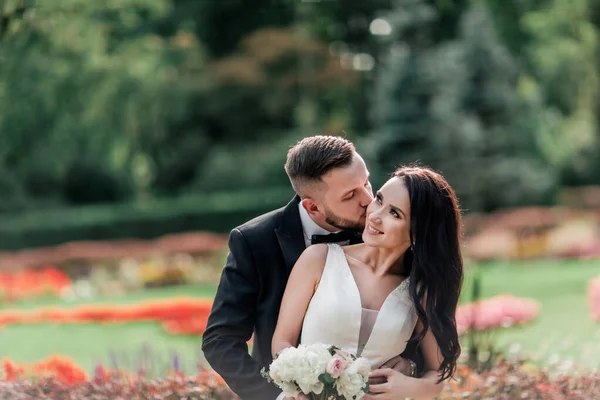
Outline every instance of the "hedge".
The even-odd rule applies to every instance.
[[[128,203],[113,205],[104,205],[48,210],[31,211],[19,214],[0,214],[0,250],[16,250],[25,248],[49,246],[77,240],[105,240],[126,238],[141,239],[153,239],[166,234],[190,231],[207,231],[219,233],[226,233],[236,226],[265,212],[284,206],[293,197],[291,188],[273,188],[263,190],[217,193],[202,195],[188,195],[176,198],[151,200],[141,203]]]

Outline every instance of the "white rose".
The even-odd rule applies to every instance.
[[[357,359],[354,362],[355,367],[358,374],[367,379],[371,371],[371,365],[369,361],[365,358],[362,357]]]
[[[331,357],[327,349],[327,347],[321,344],[316,345],[306,346],[300,346],[299,351],[301,355],[296,366],[297,370],[296,381],[302,392],[307,394],[312,392],[318,394],[323,390],[323,386],[318,377],[325,372],[325,368],[327,363]]]
[[[282,390],[285,397],[290,397],[297,398],[300,393],[300,392],[295,384],[286,382],[280,382],[278,385]]]
[[[360,400],[365,394],[362,389],[366,386],[367,379],[358,373],[355,362],[348,367],[336,381],[335,385],[339,394],[348,399],[353,399]]]
[[[319,381],[319,376],[325,372],[325,369],[332,356],[329,352],[329,346],[319,343],[309,345],[301,345],[297,348],[292,347],[284,349],[272,363],[269,369],[269,373],[275,384],[281,388],[286,396],[291,397],[296,397],[300,391],[305,394],[313,393],[321,394],[324,388],[324,384]]]

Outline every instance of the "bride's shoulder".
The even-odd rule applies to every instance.
[[[308,247],[303,251],[296,264],[294,268],[296,269],[299,265],[303,270],[313,272],[318,273],[322,272],[327,259],[329,248],[327,244],[316,244]]]
[[[315,261],[323,260],[323,262],[326,260],[329,249],[329,246],[326,244],[315,244],[307,247],[303,252],[300,258],[308,259],[314,262]]]

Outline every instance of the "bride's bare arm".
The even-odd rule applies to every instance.
[[[300,333],[304,317],[311,299],[315,291],[324,268],[328,250],[327,245],[323,244],[319,244],[308,247],[301,255],[291,271],[283,297],[279,313],[277,324],[272,341],[272,350],[273,356],[278,352],[288,347],[296,346]]]
[[[441,392],[444,386],[444,382],[438,383],[440,376],[438,370],[441,364],[442,356],[438,345],[432,330],[429,328],[421,342],[421,346],[424,358],[426,371],[422,378],[408,378],[405,386],[402,391],[402,394],[413,399],[431,399],[438,396]],[[417,331],[421,331],[424,327],[419,320],[417,327]]]
[[[365,400],[405,398],[406,397],[414,399],[432,399],[439,396],[444,386],[445,382],[438,383],[440,375],[438,371],[443,358],[436,339],[431,329],[428,329],[420,344],[423,353],[425,366],[425,374],[420,378],[416,378],[405,376],[395,370],[388,368],[379,369],[372,372],[370,378],[385,378],[388,382],[380,384],[371,385],[371,392],[363,398]],[[415,330],[418,333],[422,331],[423,325],[421,321],[418,321]],[[423,307],[426,303],[426,297],[423,301]]]

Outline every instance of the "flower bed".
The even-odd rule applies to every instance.
[[[53,307],[44,307],[31,310],[6,310],[0,311],[0,326],[15,323],[39,323],[43,322],[64,323],[85,323],[90,322],[119,323],[141,321],[159,321],[168,332],[174,334],[181,334],[198,335],[204,332],[212,304],[212,300],[191,298],[173,298],[167,299],[150,301],[131,305],[88,305],[65,309]]]
[[[562,375],[553,376],[523,361],[513,360],[501,360],[489,371],[479,374],[464,365],[459,366],[453,380],[446,385],[439,400],[461,399],[478,400],[488,399],[499,400],[529,399],[542,400],[596,400],[600,398],[600,373],[589,373],[570,376]]]
[[[4,380],[0,380],[0,399],[12,400],[25,399],[47,400],[64,399],[81,400],[94,399],[98,400],[121,399],[165,399],[174,400],[178,399],[199,400],[232,400],[237,399],[217,373],[201,368],[197,374],[188,376],[174,372],[164,379],[146,379],[142,376],[135,377],[121,372],[116,373],[99,366],[94,377],[89,380],[83,369],[66,357],[56,355],[29,366],[17,365],[9,360],[3,360]]]
[[[159,321],[166,331],[172,334],[201,335],[205,329],[212,304],[212,300],[208,299],[188,298],[182,297],[149,301],[131,305],[86,305],[70,308],[43,307],[31,310],[6,310],[0,311],[0,327],[8,324],[21,323],[39,323],[43,322],[64,323],[83,323],[90,322],[119,323],[141,321]],[[518,298],[511,295],[502,295],[475,303],[464,304],[458,307],[456,316],[459,333],[463,333],[472,325],[478,330],[485,330],[522,324],[534,319],[539,314],[539,304],[536,300]]]
[[[183,377],[176,376],[168,379],[158,379],[134,384],[118,379],[112,379],[100,383],[92,382],[85,382],[71,386],[67,386],[52,378],[46,378],[34,381],[30,380],[10,382],[6,381],[0,381],[0,400],[112,400],[116,399],[139,400],[153,399],[162,400],[230,400],[238,399],[225,385],[212,383],[201,376]]]
[[[217,400],[234,400],[238,399],[228,388],[224,381],[214,372],[202,368],[194,375],[187,376],[180,373],[173,372],[163,379],[148,379],[97,368],[94,377],[82,379],[79,374],[80,368],[65,357],[55,356],[34,365],[60,365],[60,367],[43,368],[35,371],[30,367],[16,365],[8,360],[4,361],[4,379],[0,381],[0,400],[11,400],[28,399],[45,400],[68,399],[75,400],[94,399],[99,400],[120,399]],[[544,400],[597,400],[600,396],[600,374],[596,373],[579,374],[571,376],[561,375],[554,376],[536,368],[530,364],[517,360],[501,360],[492,370],[479,374],[464,365],[459,365],[454,378],[446,384],[439,400],[461,399],[480,400],[486,399],[501,400],[525,399]],[[34,377],[18,371],[31,371]]]
[[[64,272],[51,265],[39,270],[29,269],[0,273],[0,290],[3,294],[3,297],[10,301],[17,299],[25,299],[39,297],[46,295],[58,295],[66,288],[72,284],[70,277]]]
[[[69,385],[87,381],[88,377],[85,371],[79,366],[72,362],[70,358],[58,355],[54,355],[46,359],[29,365],[18,365],[8,359],[4,359],[3,363],[4,377],[5,381],[14,381],[22,379],[29,376],[51,376],[62,384]]]
[[[456,315],[457,325],[460,334],[464,333],[468,328],[472,326],[479,331],[524,324],[534,319],[539,314],[540,304],[535,300],[531,299],[519,298],[509,294],[501,295],[474,303],[465,304],[458,307]]]

